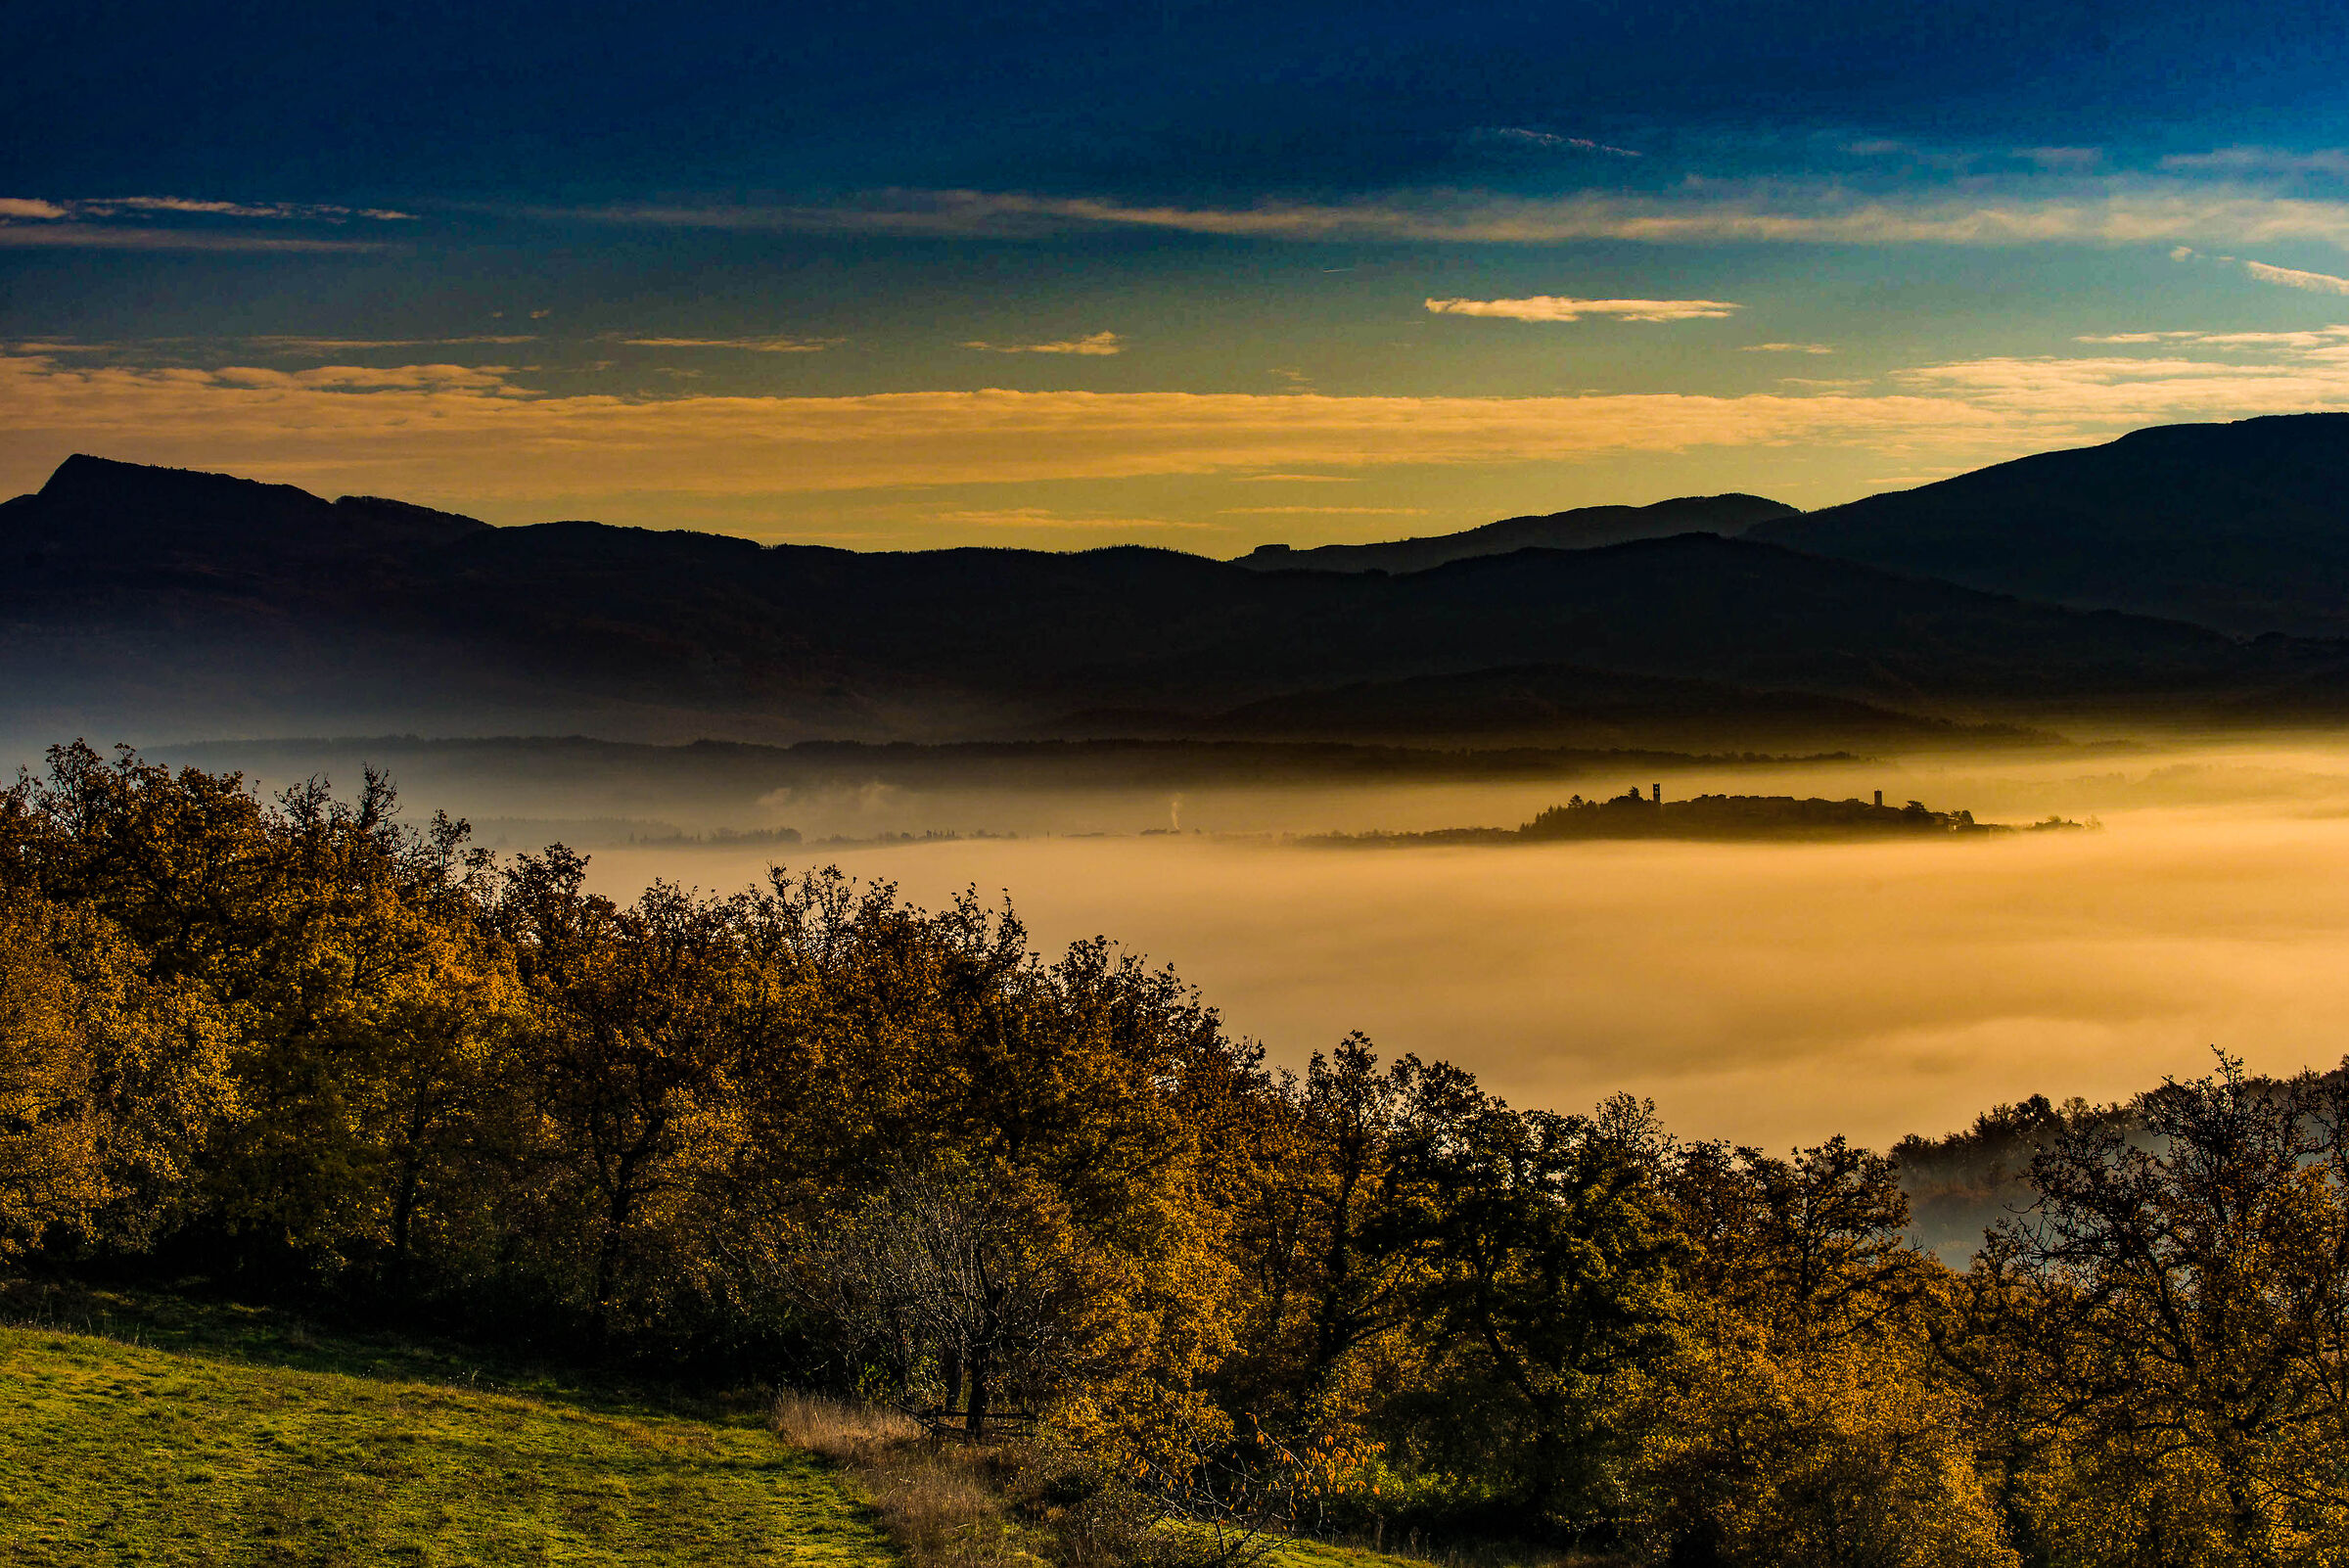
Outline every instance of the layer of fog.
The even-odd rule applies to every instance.
[[[1413,832],[1459,826],[1516,827],[1571,794],[1611,795],[1660,782],[1674,799],[1707,793],[1846,797],[1880,790],[1894,805],[1915,798],[1936,808],[1970,808],[1981,820],[2023,822],[2053,814],[2082,819],[2153,807],[2262,806],[2288,812],[2349,807],[2349,755],[2301,746],[2149,752],[2067,749],[1849,761],[1766,762],[1693,766],[1600,763],[1543,779],[1497,782],[1271,783],[1048,788],[989,782],[920,786],[875,780],[782,788],[743,801],[686,800],[652,787],[600,786],[551,796],[542,789],[487,801],[474,780],[464,791],[487,833],[520,848],[550,830],[577,829],[574,841],[624,845],[632,838],[791,828],[810,842],[933,835],[1031,837],[1175,832],[1216,835]]]
[[[2101,831],[1956,842],[1817,845],[1571,844],[1464,849],[1341,850],[1284,844],[1277,831],[1517,823],[1564,793],[1564,785],[1450,786],[1344,791],[1208,792],[1180,802],[1183,834],[1137,835],[1168,818],[1127,815],[1128,836],[970,839],[897,846],[605,848],[594,855],[595,883],[622,896],[658,877],[725,890],[756,880],[772,857],[890,880],[933,906],[965,886],[1010,897],[1042,947],[1100,932],[1175,968],[1278,1061],[1293,1065],[1358,1028],[1385,1050],[1457,1060],[1516,1102],[1578,1109],[1618,1088],[1652,1096],[1676,1131],[1779,1144],[1843,1131],[1874,1143],[1963,1125],[1977,1110],[2034,1092],[2111,1100],[2208,1066],[2213,1043],[2274,1072],[2339,1061],[2349,995],[2349,750],[2304,744],[2182,752],[1991,756],[1679,776],[1667,789],[1846,795],[1873,788],[1997,820],[2096,816]],[[1012,816],[964,817],[979,803],[880,795],[809,823],[839,831],[1014,831]],[[1079,803],[1025,800],[1019,819],[1086,834],[1138,798]]]
[[[1459,1060],[1516,1102],[1579,1109],[1619,1088],[1652,1096],[1677,1131],[1778,1144],[1843,1131],[1875,1143],[1964,1125],[1978,1110],[2035,1092],[2113,1100],[2208,1065],[2213,1043],[2272,1072],[2340,1061],[2349,996],[2349,741],[2304,737],[2259,744],[2042,749],[1879,761],[1653,769],[1613,762],[1548,779],[1493,783],[1056,785],[1047,777],[913,784],[875,777],[780,788],[658,758],[643,769],[536,754],[388,755],[411,818],[440,806],[474,818],[483,842],[510,851],[560,839],[592,851],[595,885],[624,898],[656,876],[728,892],[760,879],[771,858],[893,880],[931,906],[967,885],[1011,898],[1042,948],[1100,932],[1175,968],[1278,1062],[1294,1065],[1359,1028],[1385,1050]],[[1313,849],[1282,835],[1519,824],[1571,793],[1611,794],[1659,780],[1670,798],[1712,792],[1911,798],[1993,821],[2097,818],[2101,831],[1952,842],[1822,845],[1557,844],[1467,849]],[[266,788],[320,770],[348,792],[367,742],[317,753],[207,751],[202,766],[244,766]],[[690,843],[690,836],[789,827],[806,843]],[[885,835],[961,835],[888,846]]]

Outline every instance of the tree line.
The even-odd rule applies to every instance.
[[[717,897],[660,883],[626,905],[586,891],[584,859],[564,849],[495,860],[445,815],[411,827],[377,774],[346,802],[315,782],[266,798],[239,779],[73,745],[0,797],[0,1266],[185,1275],[686,1376],[772,1382],[898,1404],[974,1438],[1034,1423],[1089,1456],[1093,1487],[1173,1499],[1278,1499],[1290,1522],[1333,1533],[1539,1539],[1663,1564],[2166,1565],[2349,1561],[2349,1073],[2250,1080],[2236,1063],[2146,1094],[2129,1118],[2037,1106],[2019,1202],[1960,1270],[1916,1248],[1895,1160],[1837,1139],[1787,1154],[1676,1138],[1627,1096],[1581,1115],[1510,1107],[1452,1065],[1380,1057],[1357,1036],[1296,1073],[1274,1071],[1179,979],[1099,939],[1042,957],[1012,911],[966,896],[934,912],[826,869]]]

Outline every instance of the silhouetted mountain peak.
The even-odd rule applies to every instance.
[[[73,454],[62,463],[39,491],[11,503],[0,515],[5,547],[36,557],[103,557],[119,566],[146,561],[309,559],[432,548],[487,529],[480,521],[396,500],[349,496],[331,503],[295,485]]]
[[[318,498],[293,485],[271,484],[221,474],[139,464],[75,452],[64,460],[37,493],[47,503],[96,508],[162,504],[217,510],[278,505],[318,504]]]

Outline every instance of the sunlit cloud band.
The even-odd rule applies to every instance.
[[[2326,339],[2283,364],[2244,364],[2182,357],[1986,358],[1899,371],[1892,392],[1727,395],[1653,393],[1517,397],[977,391],[834,396],[693,395],[665,398],[540,394],[496,366],[165,369],[70,365],[41,354],[0,358],[0,482],[29,489],[69,450],[371,490],[516,501],[550,495],[776,495],[913,486],[1398,466],[1570,462],[1602,454],[1830,445],[1947,464],[2074,443],[2147,423],[2349,406],[2349,362]]]

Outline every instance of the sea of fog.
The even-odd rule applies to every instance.
[[[2000,821],[2095,817],[2096,830],[1885,844],[1562,844],[1463,848],[1340,849],[1299,846],[1283,833],[1518,824],[1573,788],[1615,793],[1647,777],[1539,784],[1066,796],[843,789],[762,802],[742,828],[791,823],[811,836],[937,832],[1019,834],[903,844],[607,846],[593,851],[593,884],[624,897],[656,877],[729,892],[762,876],[768,863],[836,865],[934,905],[965,887],[1010,899],[1045,950],[1099,932],[1174,968],[1278,1062],[1295,1065],[1359,1029],[1386,1052],[1453,1059],[1517,1103],[1580,1109],[1618,1089],[1652,1097],[1676,1132],[1779,1145],[1844,1132],[1872,1143],[1962,1126],[1981,1108],[2037,1092],[2110,1100],[2208,1067],[2214,1044],[2268,1072],[2339,1062],[2349,1038],[2349,745],[2290,744],[2078,750],[1666,774],[1666,793],[1885,794]]]

